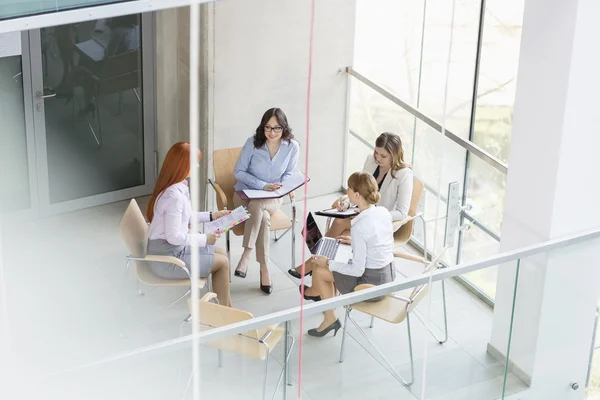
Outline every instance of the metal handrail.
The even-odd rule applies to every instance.
[[[471,153],[484,161],[496,169],[506,174],[508,171],[508,165],[497,158],[484,149],[470,141],[466,140],[446,129],[442,129],[442,125],[427,116],[416,108],[411,106],[389,91],[383,88],[353,69],[352,67],[347,67],[346,72],[403,109],[425,123],[432,128],[437,131],[443,134],[448,138]]]
[[[334,309],[429,283],[430,279],[434,282],[452,278],[467,273],[494,266],[501,267],[512,261],[563,248],[600,238],[600,228],[551,240],[518,249],[504,252],[478,261],[465,263],[452,267],[437,270],[430,275],[422,275],[410,278],[402,282],[394,282],[347,294],[300,307],[296,307],[243,321],[238,323],[216,328],[203,332],[165,341],[108,357],[89,364],[71,369],[60,373],[71,372],[84,368],[118,360],[151,351],[172,350],[177,346],[182,346],[193,340],[197,340],[202,344],[226,337],[300,318],[301,314],[305,317],[321,313],[325,311]]]

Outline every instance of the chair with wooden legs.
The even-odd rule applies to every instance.
[[[147,321],[151,321],[186,297],[191,293],[191,282],[189,269],[182,260],[172,256],[156,255],[147,255],[148,225],[135,199],[132,199],[120,222],[119,227],[120,235],[131,254],[127,257],[125,281],[128,275],[130,267],[132,266],[136,274],[138,282],[154,287],[161,286],[179,286],[189,288],[186,292]],[[188,278],[175,280],[161,278],[153,273],[149,266],[149,262],[158,262],[166,264],[173,264],[182,268],[188,276]],[[198,284],[199,288],[204,288],[207,284],[207,278],[200,278]]]
[[[217,206],[219,210],[225,209],[234,210],[233,198],[236,181],[234,174],[234,169],[241,152],[241,147],[216,150],[213,153],[213,166],[215,177],[214,181],[208,178],[208,185],[206,186],[205,201],[207,204],[209,184],[215,190],[216,196]],[[293,192],[289,194],[292,207],[292,218],[288,217],[282,210],[277,210],[271,217],[271,225],[270,229],[274,234],[274,240],[277,241],[283,237],[288,231],[291,231],[292,237],[291,256],[292,266],[295,266],[295,231],[296,213],[295,196]],[[226,231],[226,251],[231,266],[230,237],[230,231]],[[237,236],[243,236],[244,232],[244,224],[241,224],[232,229],[233,233]],[[276,233],[280,231],[285,231],[278,237]],[[232,267],[231,273],[232,275],[234,270]]]
[[[277,345],[286,334],[285,329],[276,324],[253,330],[240,334],[212,341],[205,345],[218,349],[219,368],[222,366],[221,350],[264,361],[264,372],[262,398],[266,400],[266,389],[269,361],[269,357]],[[188,305],[191,315],[183,322],[197,322],[201,331],[209,330],[252,319],[253,315],[248,312],[230,307],[226,307],[219,304],[215,293],[208,293],[199,300],[188,299]],[[294,339],[288,330],[286,346],[289,342],[289,347],[285,349],[284,365],[279,376],[275,390],[272,398],[274,398],[280,385],[294,345]],[[192,317],[195,310],[199,314]],[[196,301],[195,306],[192,301]]]
[[[425,296],[429,290],[429,284],[424,284],[411,289],[407,289],[400,292],[389,294],[379,301],[365,301],[347,306],[346,308],[339,362],[344,362],[344,348],[348,326],[348,321],[352,323],[363,337],[381,358],[387,366],[393,377],[405,386],[410,386],[414,381],[414,362],[410,321],[410,315],[418,304]],[[399,324],[406,321],[408,337],[408,345],[410,360],[410,379],[406,379],[399,374],[392,364],[368,337],[363,330],[351,316],[352,310],[357,310],[372,317],[370,327],[373,328],[373,318],[380,319],[392,324]],[[443,252],[428,265],[423,273],[429,273],[432,269],[436,269]],[[354,291],[368,289],[376,286],[371,284],[363,284],[356,287]],[[435,336],[430,330],[430,335]]]

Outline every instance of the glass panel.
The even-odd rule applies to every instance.
[[[512,117],[517,75],[524,4],[524,0],[486,0],[486,11],[482,42],[479,79],[478,83],[477,104],[474,133],[472,140],[500,159],[506,162],[508,158],[512,121]]]
[[[429,116],[440,123],[443,116],[445,96],[446,79],[448,67],[448,94],[446,108],[446,125],[447,129],[460,136],[468,139],[471,113],[480,8],[481,0],[466,0],[456,2],[452,49],[449,66],[447,61],[450,43],[450,35],[452,20],[452,2],[441,0],[427,0],[422,60],[422,72],[420,94],[420,108]]]
[[[462,232],[462,240],[460,256],[460,263],[472,262],[499,253],[500,243],[478,227],[471,225],[469,229]],[[485,294],[493,300],[495,296],[496,291],[497,267],[491,267],[485,269],[472,272],[465,274],[464,277],[473,284]]]
[[[140,16],[134,15],[41,29],[46,127],[46,140],[48,156],[48,170],[51,204],[137,186],[144,184],[142,78]]]
[[[3,43],[5,54],[0,54],[0,119],[2,126],[0,130],[0,184],[0,214],[31,208],[29,171],[28,162],[24,102],[24,96],[20,50],[20,32],[9,36],[4,35],[3,40],[10,40],[14,48],[10,52],[7,43]],[[8,56],[6,54],[19,53]]]
[[[416,106],[418,99],[420,72],[421,42],[425,0],[358,0],[356,12],[354,63],[356,70],[396,94],[404,101]]]
[[[0,0],[0,20],[5,19],[9,19],[24,16],[50,12],[55,12],[84,7],[133,1],[135,0],[40,0],[36,1],[18,0]]]

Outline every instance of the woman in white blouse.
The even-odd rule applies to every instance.
[[[146,209],[146,216],[150,224],[147,250],[148,254],[174,256],[184,261],[187,267],[191,268],[191,246],[199,246],[199,277],[206,278],[212,273],[213,288],[221,305],[231,306],[229,274],[229,262],[224,250],[213,247],[218,238],[218,234],[203,234],[187,232],[193,217],[200,223],[211,221],[229,213],[229,211],[205,212],[192,212],[189,189],[187,178],[190,173],[190,143],[180,142],[172,146],[166,156],[148,205]],[[180,267],[172,264],[167,266],[163,263],[150,263],[150,267],[154,274],[166,279],[188,279],[188,274]],[[198,150],[198,160],[202,156]]]
[[[351,202],[357,205],[360,211],[359,215],[351,221],[351,237],[345,236],[337,237],[342,243],[351,244],[353,256],[347,263],[335,262],[319,256],[311,258],[305,265],[313,270],[312,287],[304,287],[304,298],[308,300],[320,301],[335,296],[337,290],[341,294],[351,293],[359,284],[371,284],[378,285],[394,281],[395,277],[393,250],[393,240],[392,217],[387,209],[383,207],[374,207],[381,200],[376,181],[370,173],[362,172],[353,174],[349,177],[347,194]],[[317,337],[325,336],[329,331],[334,330],[334,336],[341,327],[340,321],[336,318],[334,310],[327,310],[324,319],[318,328],[309,330],[307,334]]]
[[[404,160],[404,152],[401,140],[398,135],[386,132],[381,134],[376,140],[374,153],[369,155],[365,161],[363,171],[374,176],[381,198],[377,205],[386,209],[391,213],[394,223],[407,219],[413,190],[413,173],[411,168]],[[324,236],[330,237],[349,236],[352,218],[336,218]],[[353,202],[347,196],[343,196],[331,206],[341,211],[346,210]],[[296,278],[300,279],[302,266],[298,266],[289,270],[288,273]],[[313,273],[308,266],[305,270],[307,275]],[[394,224],[394,228],[398,229],[402,224]]]

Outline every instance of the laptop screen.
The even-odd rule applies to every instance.
[[[307,217],[306,224],[306,235],[305,240],[307,245],[309,249],[312,254],[316,254],[317,250],[317,246],[322,237],[322,235],[312,214],[313,213],[309,213]]]

